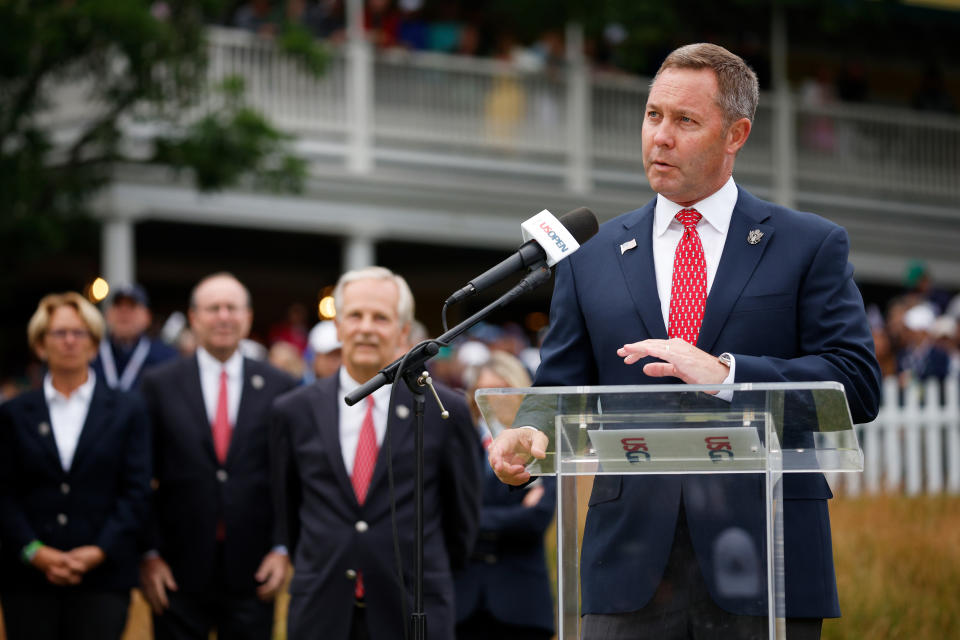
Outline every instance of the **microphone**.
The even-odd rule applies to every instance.
[[[551,267],[577,250],[580,245],[597,233],[599,224],[595,215],[589,208],[580,207],[565,214],[558,219],[545,209],[522,224],[525,239],[529,238],[514,254],[472,280],[468,284],[457,291],[446,300],[445,307],[454,304],[465,298],[491,286],[511,275],[544,262]]]

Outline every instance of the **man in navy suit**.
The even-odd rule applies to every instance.
[[[92,365],[95,372],[111,388],[127,391],[138,387],[143,372],[156,365],[177,357],[177,352],[160,340],[150,338],[146,333],[152,320],[147,293],[139,284],[124,285],[120,284],[113,290],[105,316],[108,332],[98,347],[98,355]]]
[[[233,275],[221,272],[202,279],[191,293],[189,320],[199,346],[195,355],[164,364],[146,373],[142,385],[153,427],[155,489],[153,499],[153,523],[148,535],[150,548],[140,565],[143,591],[154,612],[154,629],[157,640],[205,640],[214,627],[219,639],[269,639],[273,631],[273,600],[287,576],[288,561],[279,539],[271,507],[268,447],[269,413],[274,399],[295,386],[295,381],[269,365],[243,357],[238,348],[251,329],[252,313],[249,292]]]
[[[404,279],[384,268],[374,267],[344,273],[334,291],[343,365],[336,373],[278,399],[271,439],[278,518],[288,526],[287,538],[295,570],[290,586],[288,637],[294,640],[315,638],[391,640],[402,637],[411,609],[414,586],[415,481],[414,422],[412,396],[403,382],[385,386],[354,406],[345,406],[344,396],[373,377],[405,348],[413,316],[413,298]],[[454,627],[454,590],[451,568],[461,566],[469,555],[477,529],[480,498],[480,448],[464,399],[440,384],[435,389],[451,417],[443,421],[438,405],[428,395],[424,420],[424,602],[430,640],[451,640]]]
[[[579,252],[558,266],[549,327],[535,384],[550,386],[629,384],[835,381],[843,383],[854,422],[868,422],[878,414],[880,374],[861,297],[853,281],[846,230],[821,218],[759,200],[733,183],[734,158],[749,136],[758,97],[756,74],[738,57],[716,45],[698,44],[679,48],[665,60],[651,86],[642,131],[644,168],[657,197],[645,206],[608,222]],[[712,510],[716,499],[726,500],[733,511],[761,493],[759,477],[699,476],[599,476],[595,482],[584,537],[581,565],[583,632],[584,638],[629,638],[651,632],[662,638],[766,637],[763,602],[739,597],[745,590],[711,562],[719,524],[728,515]],[[819,473],[784,479],[784,509],[787,631],[790,638],[819,638],[822,618],[839,616],[827,506],[831,491]],[[529,479],[524,463],[543,456],[548,436],[532,428],[503,431],[491,447],[490,462],[503,482],[520,485]],[[726,522],[740,541],[759,549],[764,544],[759,521],[749,518]]]

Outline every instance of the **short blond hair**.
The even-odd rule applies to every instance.
[[[55,310],[64,306],[69,306],[75,309],[86,326],[94,343],[98,345],[104,336],[105,325],[103,317],[96,307],[85,299],[81,294],[72,291],[45,295],[40,301],[36,310],[28,323],[27,330],[28,345],[35,350],[42,340],[49,327],[50,320]]]

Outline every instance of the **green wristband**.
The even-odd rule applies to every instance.
[[[39,549],[45,545],[39,540],[34,540],[22,548],[21,554],[23,561],[28,564],[32,563],[33,558],[39,550]]]

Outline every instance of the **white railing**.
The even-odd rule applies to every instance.
[[[856,427],[864,455],[864,474],[851,473],[834,474],[830,477],[831,485],[845,495],[856,495],[861,493],[902,492],[908,495],[947,493],[960,494],[960,380],[955,376],[944,381],[930,380],[923,384],[913,384],[901,390],[895,377],[885,380],[883,388],[883,403],[878,418],[871,423]]]
[[[285,129],[297,134],[303,141],[345,156],[357,152],[375,158],[432,158],[438,164],[458,163],[514,173],[524,164],[528,172],[552,176],[589,189],[596,180],[640,180],[640,131],[649,78],[591,72],[584,63],[557,69],[526,73],[499,61],[426,53],[391,51],[359,56],[351,49],[333,50],[330,65],[323,77],[315,78],[277,51],[273,45],[243,31],[210,29],[211,79],[234,73],[245,77],[250,101]],[[773,187],[777,170],[775,141],[782,139],[792,160],[794,191],[842,193],[952,206],[960,196],[960,118],[870,105],[839,105],[829,108],[804,107],[796,100],[789,102],[792,135],[774,136],[777,120],[774,96],[763,95],[751,139],[738,160],[738,172],[749,176],[751,183]],[[348,106],[351,77],[370,83],[367,108],[356,110]],[[371,136],[351,136],[352,127],[369,126]],[[372,149],[350,150],[351,141],[372,145]],[[370,122],[360,123],[354,110],[369,115]]]

